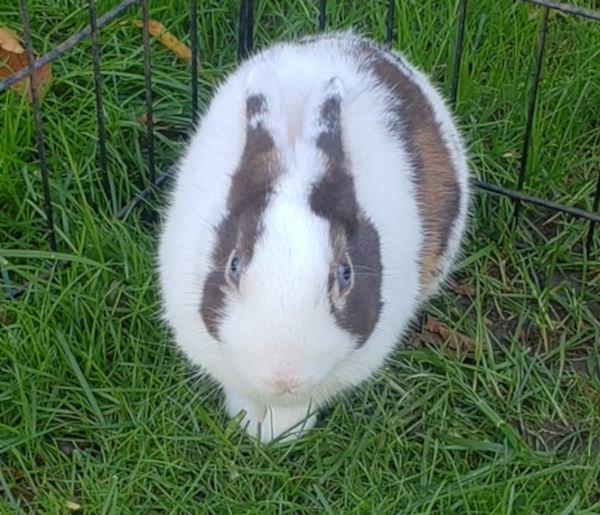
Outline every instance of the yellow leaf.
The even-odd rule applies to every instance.
[[[427,315],[425,326],[423,331],[416,336],[419,341],[433,345],[441,345],[444,341],[448,342],[450,348],[454,350],[463,350],[470,354],[475,353],[475,343],[467,336],[450,329],[431,316]]]
[[[25,51],[18,41],[16,36],[13,32],[6,28],[0,27],[0,80],[6,79],[29,65]],[[50,65],[47,64],[34,71],[33,76],[37,90],[38,97],[43,95],[51,83],[52,77]],[[31,91],[29,87],[29,76],[27,76],[11,86],[13,90],[21,93],[25,92],[29,101],[31,101]]]
[[[179,58],[188,62],[191,62],[191,49],[186,45],[180,42],[176,37],[166,30],[163,24],[155,20],[149,20],[148,24],[149,32],[152,36],[157,38],[159,42]],[[143,28],[143,22],[140,20],[135,20],[131,23],[137,28]]]
[[[9,29],[0,27],[0,46],[8,52],[20,54],[26,52],[23,48],[19,43],[15,34]]]

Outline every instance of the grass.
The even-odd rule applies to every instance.
[[[316,430],[292,445],[257,446],[223,415],[219,393],[194,376],[158,320],[157,285],[152,271],[156,229],[149,203],[128,213],[121,222],[111,215],[147,183],[144,92],[140,31],[122,23],[140,16],[136,8],[101,31],[104,109],[112,197],[107,201],[101,194],[90,47],[86,41],[53,63],[54,84],[43,102],[44,129],[60,255],[47,252],[31,107],[11,92],[0,95],[0,278],[4,290],[31,280],[34,285],[18,300],[0,304],[0,513],[69,513],[77,507],[83,514],[194,513],[592,514],[600,512],[600,237],[596,230],[594,254],[585,257],[581,246],[589,224],[527,206],[515,232],[511,228],[512,205],[508,200],[477,193],[464,259],[457,266],[455,281],[473,291],[468,296],[447,291],[428,307],[428,314],[474,341],[473,348],[455,350],[445,342],[405,346],[369,384],[351,393],[322,416]],[[470,0],[457,115],[470,144],[474,173],[481,179],[511,188],[516,184],[540,11],[529,5],[504,1]],[[589,210],[600,163],[600,24],[554,13],[550,17],[540,96],[525,189],[529,193]],[[421,2],[397,1],[395,46],[421,67],[449,94],[457,8],[453,2]],[[153,41],[153,86],[158,170],[169,168],[181,147],[181,137],[172,128],[185,127],[190,119],[189,68]],[[212,85],[235,65],[237,2],[199,1],[200,83],[201,109],[209,100]],[[318,2],[257,0],[255,36],[258,47],[276,39],[315,31]],[[35,50],[40,55],[86,25],[87,7],[64,0],[30,1]],[[328,26],[336,29],[350,26],[383,40],[386,1],[371,2],[328,2]],[[150,14],[187,42],[188,14],[180,3],[152,0]],[[20,31],[19,14],[14,2],[0,0],[1,23]],[[117,2],[96,2],[100,15]],[[36,278],[46,267],[52,271],[46,280]],[[150,204],[160,207],[162,195],[154,195]]]

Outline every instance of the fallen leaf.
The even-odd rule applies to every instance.
[[[81,509],[81,505],[77,503],[71,501],[67,501],[65,504],[65,508],[70,511],[78,511]]]
[[[0,27],[0,80],[6,79],[15,73],[28,66],[28,60],[24,49],[20,44],[15,34],[7,28]],[[50,85],[52,78],[50,65],[46,64],[33,73],[38,98],[42,97]],[[31,90],[29,86],[29,75],[28,75],[10,87],[19,93],[25,93],[29,101],[31,101]]]
[[[448,343],[450,348],[454,350],[463,350],[469,353],[475,353],[475,346],[473,341],[467,336],[450,329],[433,317],[428,315],[426,321],[424,330],[416,336],[421,342],[439,346],[446,342]]]
[[[472,286],[463,284],[454,284],[450,285],[450,290],[459,295],[464,296],[473,297],[475,294],[475,290]]]
[[[0,473],[7,479],[10,486],[10,492],[17,501],[24,501],[31,502],[36,498],[32,488],[27,481],[27,475],[20,470],[8,468],[1,468]]]
[[[170,140],[179,141],[189,136],[189,128],[181,125],[169,125],[161,120],[155,118],[153,121],[153,128],[161,133],[165,137]],[[146,115],[141,115],[137,120],[140,125],[147,126],[148,122]]]
[[[0,27],[0,47],[4,48],[8,52],[19,54],[25,53],[24,48],[20,44],[15,34],[9,29]]]
[[[158,38],[159,42],[178,57],[190,63],[192,58],[191,49],[186,45],[180,42],[176,37],[166,30],[163,24],[155,20],[149,20],[148,25],[149,33],[154,37]],[[140,29],[143,28],[143,20],[135,20],[132,22],[135,27]]]
[[[4,309],[0,306],[0,326],[7,326],[13,323],[12,322],[12,321],[7,314],[6,314]]]
[[[531,21],[535,19],[539,16],[540,10],[538,7],[530,7],[528,10],[528,20]]]

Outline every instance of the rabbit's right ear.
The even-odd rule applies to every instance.
[[[245,89],[246,129],[249,137],[256,131],[268,133],[276,147],[287,140],[287,128],[285,118],[283,114],[281,85],[276,72],[267,62],[259,62],[251,68],[246,78]]]

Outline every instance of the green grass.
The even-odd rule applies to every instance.
[[[101,31],[104,108],[112,198],[106,200],[100,190],[90,42],[83,43],[53,63],[54,84],[43,102],[44,131],[60,255],[47,252],[31,107],[11,92],[0,95],[0,280],[4,290],[31,280],[35,284],[19,300],[0,304],[0,513],[69,513],[68,503],[77,503],[85,514],[190,513],[600,514],[600,235],[596,230],[594,254],[586,257],[581,246],[589,224],[526,206],[516,232],[511,230],[512,205],[508,200],[477,193],[465,256],[457,267],[455,281],[473,288],[472,297],[446,292],[428,307],[429,314],[474,340],[474,352],[453,351],[446,345],[411,345],[397,352],[385,370],[323,414],[316,430],[293,444],[261,447],[251,442],[223,413],[219,393],[193,374],[159,321],[156,284],[153,269],[156,228],[147,205],[130,212],[122,222],[111,215],[147,183],[145,128],[138,121],[144,113],[144,89],[140,31],[119,22],[140,17],[136,8]],[[469,142],[475,176],[494,184],[515,187],[540,13],[528,5],[506,1],[470,0],[457,114]],[[526,185],[526,192],[589,210],[600,162],[600,24],[552,13]],[[457,12],[455,2],[398,1],[395,46],[428,73],[449,94]],[[153,86],[158,170],[169,168],[181,147],[172,129],[189,124],[189,68],[153,41]],[[201,108],[207,105],[213,85],[235,65],[237,1],[199,1],[200,79]],[[318,2],[257,0],[255,33],[258,48],[273,40],[315,31]],[[36,53],[43,54],[87,23],[86,5],[65,0],[30,1]],[[353,26],[365,34],[383,39],[386,1],[372,2],[328,2],[328,27],[338,29]],[[151,1],[151,14],[186,42],[189,25],[185,2]],[[0,0],[0,24],[21,31],[16,1]],[[99,15],[118,2],[96,2]],[[160,193],[149,200],[156,207],[162,202]],[[50,279],[36,279],[48,267]]]

